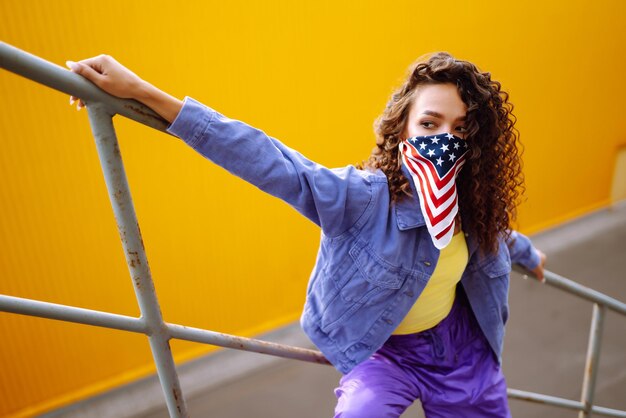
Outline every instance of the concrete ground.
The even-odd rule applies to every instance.
[[[526,280],[514,272],[511,279],[510,304],[511,313],[506,335],[503,366],[509,387],[576,400],[580,398],[591,316],[592,304],[531,279]],[[246,377],[187,399],[191,417],[235,418],[252,417],[297,418],[331,417],[336,400],[333,391],[341,375],[332,368],[289,360],[281,360],[277,364],[248,375]],[[626,303],[626,205],[615,209],[602,211],[533,237],[533,242],[548,255],[547,269]],[[595,401],[597,405],[626,411],[626,318],[609,310],[605,320]],[[539,418],[578,417],[578,412],[574,411],[510,399],[510,406],[514,417]],[[424,417],[417,402],[402,416],[411,417]],[[164,418],[168,416],[167,411],[163,409],[137,418]]]

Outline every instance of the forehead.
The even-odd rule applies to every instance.
[[[443,84],[421,85],[416,91],[413,100],[411,111],[411,115],[418,115],[427,110],[439,113],[445,116],[455,117],[464,116],[467,110],[467,107],[461,98],[455,85],[450,83]]]

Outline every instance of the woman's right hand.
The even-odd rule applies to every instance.
[[[111,56],[102,54],[96,57],[90,58],[76,62],[71,61],[67,61],[66,65],[74,72],[81,75],[109,94],[122,98],[131,98],[135,99],[144,81],[131,71],[118,62]],[[74,96],[70,96],[70,106],[78,99],[77,111],[84,107],[84,103],[81,99]]]
[[[544,268],[547,257],[545,253],[538,249],[535,250],[538,255],[540,259],[540,263],[533,269],[531,270],[535,275],[541,282],[545,282],[544,272]]]

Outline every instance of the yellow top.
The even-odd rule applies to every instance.
[[[462,231],[453,236],[450,243],[440,252],[440,257],[433,273],[423,292],[393,334],[407,334],[420,332],[431,328],[435,326],[448,315],[454,302],[456,285],[460,280],[468,261],[468,251],[464,233]]]

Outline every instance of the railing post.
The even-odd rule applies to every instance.
[[[160,310],[133,204],[112,119],[113,114],[105,105],[98,103],[93,104],[87,103],[88,115],[95,140],[109,196],[115,217],[136,296],[139,304],[142,318],[148,330],[149,342],[169,412],[170,417],[188,417],[169,343],[170,338]]]
[[[579,412],[579,418],[590,418],[592,409],[596,381],[598,370],[603,323],[606,310],[605,306],[595,303],[593,306],[592,320],[590,333],[586,360],[585,371],[581,400],[583,404],[583,410]]]

